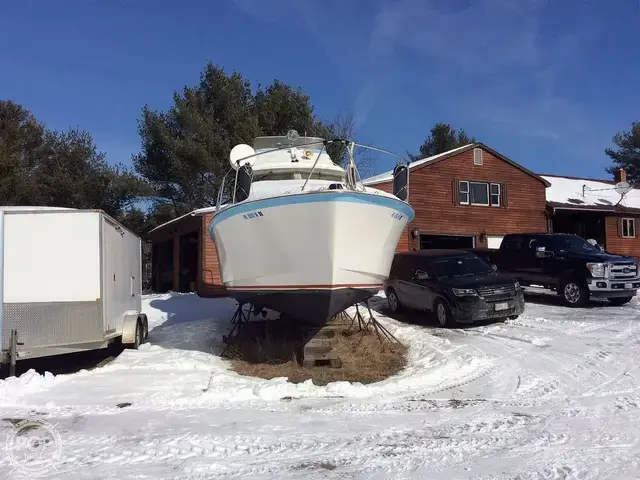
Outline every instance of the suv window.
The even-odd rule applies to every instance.
[[[411,258],[403,255],[399,255],[394,258],[392,265],[391,272],[391,276],[396,277],[401,280],[407,281],[411,280],[412,274],[412,265]]]
[[[493,271],[489,265],[477,256],[468,256],[456,255],[456,256],[436,258],[430,259],[429,263],[435,274],[439,278],[449,278],[465,276],[472,276],[492,273]]]
[[[500,248],[504,250],[518,250],[522,249],[523,238],[521,236],[517,236],[505,236],[501,244]]]

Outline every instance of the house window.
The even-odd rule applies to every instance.
[[[483,165],[483,153],[482,149],[478,148],[475,148],[473,152],[474,156],[474,165]]]
[[[636,238],[635,219],[631,218],[622,218],[622,238]]]
[[[489,205],[489,184],[481,182],[469,182],[470,196],[470,201],[471,205]]]
[[[464,205],[487,206],[492,206],[499,207],[501,204],[501,188],[500,184],[495,183],[468,181],[460,181],[458,187],[458,199],[459,203]]]
[[[462,204],[468,205],[469,203],[469,182],[467,181],[460,181],[459,184],[459,203]]]
[[[490,185],[490,198],[491,206],[494,206],[499,207],[500,205],[500,185],[498,184],[493,183],[491,184]]]

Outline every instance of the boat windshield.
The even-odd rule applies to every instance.
[[[253,147],[256,151],[283,147],[287,147],[293,143],[294,146],[307,146],[311,150],[321,150],[323,139],[318,137],[300,137],[293,142],[289,141],[286,136],[275,136],[273,137],[258,137],[254,139]]]
[[[299,172],[293,172],[281,173],[272,171],[265,173],[257,173],[252,181],[269,180],[306,180],[308,176],[308,172],[303,171]],[[313,180],[323,180],[339,182],[344,181],[344,175],[319,172],[313,172],[310,178]]]

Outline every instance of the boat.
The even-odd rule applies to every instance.
[[[408,203],[408,162],[399,162],[394,171],[394,194],[364,186],[359,176],[354,158],[355,148],[371,149],[403,158],[388,151],[342,139],[328,140],[322,138],[301,136],[293,129],[286,136],[255,137],[253,145],[239,144],[230,151],[231,168],[223,180],[219,191],[215,213],[208,227],[208,232],[216,246],[222,281],[229,295],[241,304],[250,304],[255,308],[273,310],[295,321],[319,325],[350,306],[366,300],[378,292],[388,276],[395,251],[404,228],[414,217],[414,210]],[[327,151],[328,147],[337,143],[348,152],[348,164],[345,169],[334,163]],[[226,179],[232,172],[235,177],[232,190],[225,190]]]

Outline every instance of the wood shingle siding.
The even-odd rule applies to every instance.
[[[222,282],[217,251],[215,245],[208,232],[208,227],[214,215],[212,212],[201,217],[202,225],[202,273],[200,277],[200,284],[198,290],[198,295],[203,297],[220,296],[226,296],[226,290]]]
[[[503,235],[507,233],[546,232],[548,228],[547,218],[545,213],[546,199],[545,192],[546,186],[545,181],[511,162],[506,161],[493,153],[484,149],[482,165],[476,165],[474,161],[474,149],[469,149],[432,163],[426,163],[411,170],[409,180],[409,201],[416,213],[414,221],[408,226],[398,248],[419,249],[419,236],[413,239],[410,233],[415,228],[422,234],[444,234],[475,235],[477,247],[486,247],[486,240],[480,241],[480,234],[491,235]],[[459,181],[474,181],[500,184],[500,206],[461,205],[459,201]],[[390,192],[393,185],[390,181],[369,186]]]
[[[640,236],[638,231],[640,224],[640,214],[635,213],[631,214],[610,215],[606,217],[606,246],[608,251],[623,255],[628,255],[640,258]],[[635,237],[631,238],[625,238],[622,234],[622,218],[635,219]]]

